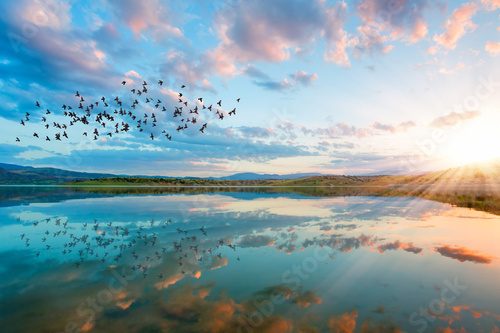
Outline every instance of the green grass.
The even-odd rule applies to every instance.
[[[227,191],[227,186],[239,187],[231,191],[256,191],[256,188],[245,188],[245,186],[256,186],[270,187],[262,191],[278,193],[290,192],[313,196],[409,196],[423,198],[500,215],[500,165],[496,164],[487,168],[477,167],[468,167],[452,169],[419,175],[395,176],[319,176],[287,180],[252,180],[242,181],[216,180],[192,178],[147,178],[121,177],[96,179],[67,183],[73,185],[86,185],[85,191],[114,193],[149,193],[182,192],[197,193],[205,191]],[[121,186],[125,188],[106,188],[106,186]],[[196,189],[203,186],[211,188]],[[178,188],[191,186],[193,188]]]

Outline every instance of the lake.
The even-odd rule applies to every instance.
[[[344,332],[500,332],[500,216],[416,198],[359,196],[311,196],[251,189],[186,193],[120,193],[64,189],[11,187],[0,189],[0,319],[2,332]]]

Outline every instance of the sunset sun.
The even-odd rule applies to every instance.
[[[445,154],[451,165],[457,166],[478,163],[490,162],[494,160],[500,159],[500,152],[496,144],[500,141],[500,134],[494,120],[482,119],[473,122],[461,128],[459,132],[451,137],[448,145],[445,149]]]

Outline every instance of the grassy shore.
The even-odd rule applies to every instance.
[[[209,191],[227,191],[227,186],[234,187],[233,191],[255,191],[256,189],[247,187],[266,187],[265,192],[290,192],[314,196],[351,196],[362,195],[385,196],[411,196],[423,198],[488,212],[500,215],[500,164],[485,166],[475,166],[451,169],[418,175],[400,176],[319,176],[287,180],[254,180],[236,181],[203,179],[195,178],[191,179],[159,178],[104,178],[68,183],[72,185],[85,185],[85,191],[97,192],[134,193],[195,192],[207,191],[207,189],[197,189],[197,187],[210,187]]]

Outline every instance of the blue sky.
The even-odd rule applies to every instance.
[[[418,172],[500,157],[499,110],[500,0],[457,1],[366,0],[346,1],[309,0],[241,1],[112,1],[17,0],[1,2],[0,35],[0,149],[1,162],[40,166],[51,166],[75,170],[136,174],[218,176],[247,171],[274,173],[306,172],[360,174]],[[68,130],[70,139],[63,142],[48,142],[32,137],[34,130],[44,133],[39,122],[41,115],[34,105],[36,99],[60,118],[62,104],[74,100],[75,89],[89,98],[123,96],[122,79],[132,86],[143,81],[154,82],[163,79],[166,85],[157,93],[166,100],[178,93],[182,84],[187,84],[186,96],[193,100],[200,96],[212,101],[233,101],[240,96],[237,116],[220,121],[210,118],[206,134],[190,131],[176,133],[172,140],[149,140],[148,136],[135,130],[109,139],[82,141],[78,125]],[[23,128],[19,123],[26,111],[32,114],[32,121]]]

